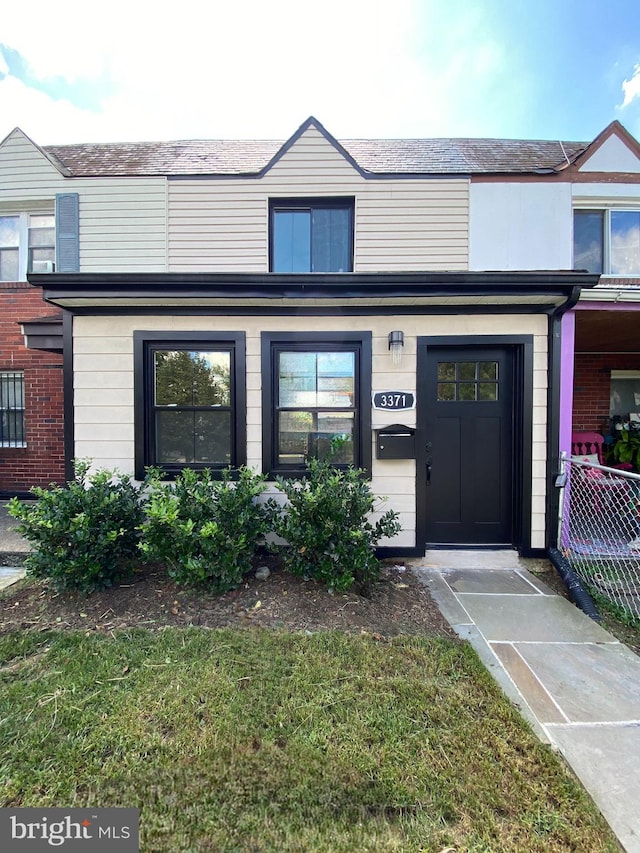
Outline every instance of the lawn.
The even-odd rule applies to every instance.
[[[206,851],[330,853],[376,851],[481,853],[515,851],[619,851],[619,846],[590,800],[556,755],[539,742],[504,698],[467,644],[447,639],[411,636],[387,639],[336,632],[294,632],[254,629],[168,628],[160,631],[124,630],[108,635],[91,632],[12,632],[0,636],[0,774],[1,806],[130,806],[141,810],[141,851]]]

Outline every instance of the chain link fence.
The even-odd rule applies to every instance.
[[[640,619],[640,475],[606,467],[580,458],[563,455],[561,481],[564,485],[561,494],[559,528],[559,550],[587,589],[593,594],[603,596],[635,618]]]

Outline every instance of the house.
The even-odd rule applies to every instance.
[[[96,467],[115,467],[141,476],[146,465],[161,465],[171,474],[185,465],[217,468],[247,464],[270,475],[303,473],[306,455],[332,452],[336,464],[355,464],[369,472],[373,490],[401,514],[402,534],[385,544],[387,554],[421,555],[427,545],[512,547],[527,555],[542,554],[555,539],[557,493],[553,486],[559,454],[570,432],[574,342],[608,271],[574,268],[574,217],[591,210],[632,209],[638,182],[638,145],[617,122],[592,143],[501,140],[338,140],[311,117],[286,141],[200,141],[38,147],[18,128],[0,145],[0,205],[8,186],[28,188],[20,210],[29,215],[29,199],[57,204],[55,272],[29,273],[29,281],[60,320],[48,329],[49,345],[65,353],[65,459],[90,458]],[[37,339],[38,323],[22,323],[28,344]],[[614,276],[615,289],[635,294],[633,283]]]

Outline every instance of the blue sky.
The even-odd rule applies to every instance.
[[[38,144],[202,138],[287,138],[311,114],[338,138],[460,136],[591,140],[615,118],[640,139],[640,0],[344,0],[186,0],[169,6],[146,0],[110,0],[96,16],[84,0],[35,0],[22,4],[5,4],[0,21],[0,140],[18,125]]]

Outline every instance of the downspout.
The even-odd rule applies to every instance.
[[[559,502],[559,493],[554,484],[560,469],[560,386],[562,362],[562,339],[561,328],[563,315],[577,305],[581,292],[581,286],[574,285],[569,296],[564,303],[555,308],[549,317],[548,348],[549,378],[547,396],[547,455],[546,478],[547,487],[546,502],[545,547],[547,551],[552,546],[557,546],[557,530],[554,522],[558,518]]]
[[[587,615],[596,621],[600,621],[600,616],[590,596],[564,556],[558,549],[558,527],[550,521],[559,519],[560,503],[560,489],[556,483],[561,473],[560,454],[561,379],[562,371],[562,317],[577,304],[581,291],[580,286],[574,286],[568,300],[554,310],[550,317],[548,346],[549,350],[549,382],[548,386],[547,459],[546,542],[547,555],[550,561],[561,577],[572,601]]]

